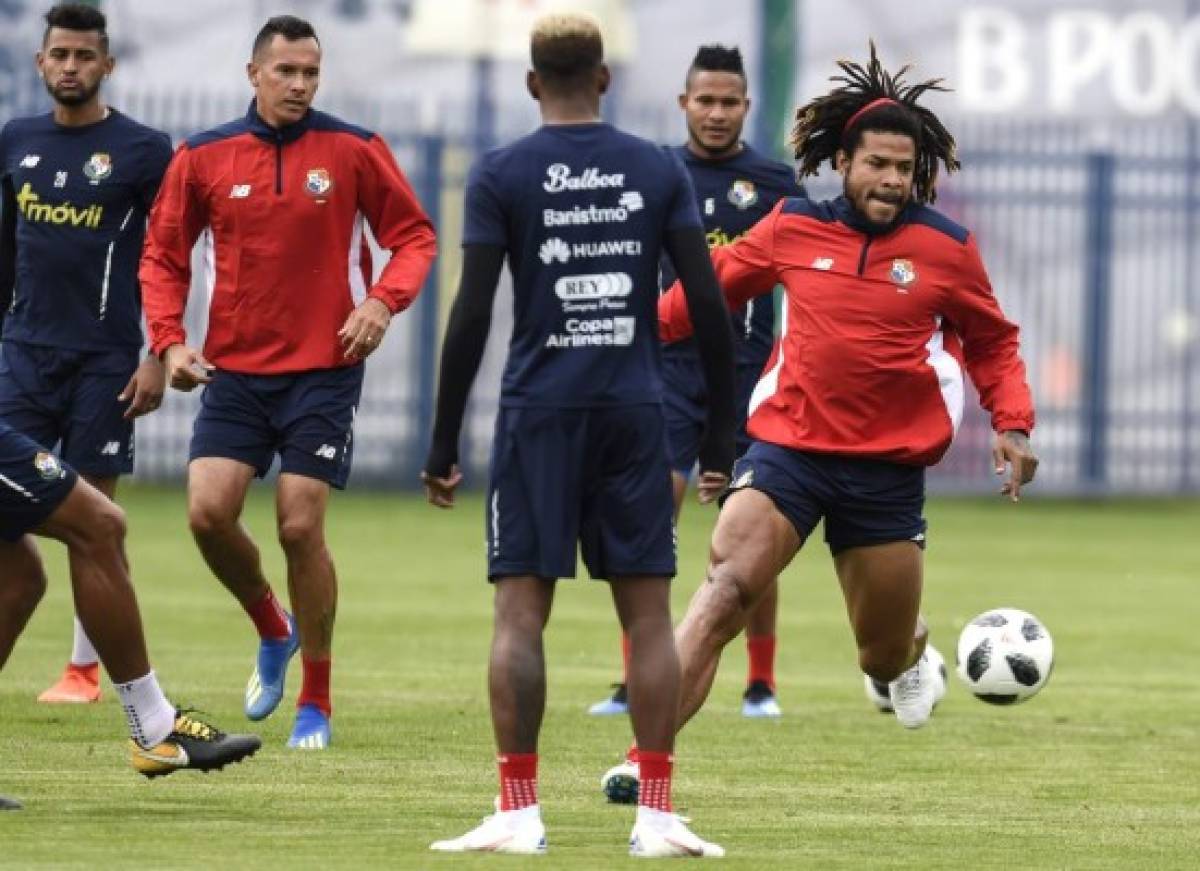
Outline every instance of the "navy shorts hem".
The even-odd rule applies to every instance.
[[[293,456],[285,456],[281,461],[280,472],[298,475],[321,481],[338,490],[345,490],[349,475],[349,469],[344,466],[332,469],[328,467],[329,461],[321,460],[314,458],[310,461],[303,454]]]
[[[237,451],[227,448],[197,445],[193,443],[189,451],[189,463],[195,460],[211,458],[233,460],[249,467],[254,471],[255,477],[264,478],[270,468],[270,464],[263,466],[254,459],[243,454],[239,455]]]
[[[17,511],[9,512],[0,526],[0,539],[10,542],[16,542],[22,539],[24,535],[32,533],[54,514],[70,495],[78,481],[78,474],[69,467],[63,465],[63,476],[51,486],[39,488],[38,501],[24,505]]]
[[[509,563],[500,565],[489,565],[488,572],[488,583],[493,583],[502,578],[531,576],[548,581],[564,579],[573,579],[577,576],[574,568],[564,573],[548,573],[544,567],[536,567]]]
[[[877,537],[864,536],[855,538],[841,539],[836,542],[826,541],[831,554],[835,556],[845,551],[859,547],[873,546],[901,542],[913,542],[923,551],[926,546],[924,535],[924,529],[914,531],[911,535],[895,534]]]
[[[134,464],[130,462],[124,462],[117,464],[104,464],[75,461],[71,464],[73,469],[82,475],[97,478],[117,478],[132,474],[134,470]]]
[[[664,577],[672,579],[677,575],[677,564],[668,565],[661,564],[656,566],[644,567],[639,567],[635,569],[629,569],[622,567],[609,569],[604,578],[595,578],[599,580],[605,580],[610,582],[617,581],[630,577]]]

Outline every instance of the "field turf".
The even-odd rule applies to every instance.
[[[998,709],[973,700],[955,679],[929,727],[913,733],[868,707],[828,552],[815,540],[783,578],[778,674],[782,721],[745,722],[738,711],[746,658],[741,640],[731,645],[708,706],[680,737],[675,802],[700,834],[727,847],[727,868],[1195,868],[1200,848],[1200,502],[1066,502],[1042,500],[1031,490],[1025,502],[938,500],[931,503],[925,604],[935,643],[952,663],[957,629],[976,612],[1004,604],[1031,610],[1046,622],[1058,647],[1057,667],[1048,688],[1026,705]],[[624,864],[632,810],[603,803],[599,774],[618,760],[629,736],[627,720],[584,715],[618,675],[617,630],[605,584],[564,582],[548,634],[549,702],[541,749],[541,794],[551,853],[540,858],[431,855],[428,842],[462,833],[490,809],[496,781],[485,688],[485,658],[490,636],[490,594],[483,580],[483,505],[470,496],[453,512],[437,512],[410,495],[356,494],[335,497],[328,531],[342,582],[334,668],[334,746],[311,756],[284,749],[300,670],[293,670],[285,703],[260,729],[266,746],[254,759],[216,775],[182,773],[150,783],[128,767],[123,716],[107,683],[103,704],[81,708],[46,707],[32,701],[62,667],[69,649],[71,605],[61,547],[46,545],[52,587],[0,679],[0,792],[21,798],[26,810],[0,813],[0,867],[262,868],[598,868]],[[251,730],[240,711],[254,646],[251,624],[208,574],[187,533],[181,491],[130,487],[121,496],[131,518],[130,552],[155,667],[173,700],[203,709],[228,730]],[[701,574],[713,512],[691,504],[683,515],[675,609],[678,617]],[[268,489],[257,487],[246,514],[281,594],[284,588]]]

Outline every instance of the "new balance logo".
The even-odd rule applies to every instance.
[[[104,456],[116,456],[120,450],[120,441],[109,441],[100,449],[100,454]]]
[[[34,168],[40,163],[40,155],[32,154],[28,154],[24,156],[19,165],[23,168]]]
[[[315,455],[323,459],[332,460],[336,459],[338,451],[336,447],[328,444],[323,444],[315,451]]]
[[[229,198],[247,198],[250,194],[252,185],[246,184],[233,185],[230,193]]]
[[[567,263],[570,257],[570,250],[566,242],[562,238],[554,237],[544,241],[539,250],[539,257],[545,265],[549,265],[556,260],[561,263]]]
[[[834,259],[827,257],[816,257],[812,263],[812,268],[814,269],[827,271],[831,269],[834,263]]]
[[[644,200],[639,191],[627,191],[620,196],[619,205],[627,209],[628,211],[633,212],[640,210],[644,207]]]

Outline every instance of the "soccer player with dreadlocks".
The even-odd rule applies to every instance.
[[[1015,325],[1006,320],[994,296],[972,234],[930,207],[935,198],[938,166],[958,170],[953,137],[919,99],[930,90],[941,90],[940,80],[905,85],[906,68],[893,75],[882,68],[873,45],[867,66],[841,61],[840,86],[799,109],[792,139],[802,178],[828,160],[844,178],[844,195],[823,203],[787,198],[737,243],[712,251],[717,274],[731,308],[783,284],[786,296],[780,335],[751,403],[748,431],[754,443],[734,467],[733,482],[714,530],[707,576],[675,633],[683,672],[680,727],[701,707],[711,687],[721,650],[740,631],[761,595],[791,561],[821,518],[858,647],[860,667],[868,676],[887,685],[896,717],[908,729],[927,722],[934,702],[935,676],[924,653],[928,631],[921,616],[924,472],[946,452],[962,414],[964,365],[997,432],[992,456],[997,474],[1012,469],[1001,490],[1015,502],[1038,465],[1028,439],[1035,418]],[[660,328],[666,341],[691,334],[680,291],[674,287],[660,299]]]
[[[710,249],[736,240],[770,212],[782,197],[804,195],[790,166],[767,157],[742,140],[743,123],[750,107],[747,76],[739,48],[713,44],[701,46],[690,64],[679,103],[686,119],[687,143],[673,148],[691,177]],[[675,518],[678,523],[690,475],[696,465],[706,425],[708,393],[696,342],[684,341],[669,345],[663,350],[664,410],[666,415]],[[750,396],[770,354],[774,340],[775,312],[772,298],[764,297],[731,312],[736,354],[738,428],[736,454],[744,453],[750,442],[744,426]],[[748,618],[746,633],[748,673],[742,700],[742,715],[752,718],[775,718],[782,713],[776,697],[774,669],[778,599],[774,584]],[[622,680],[612,695],[588,708],[592,715],[627,714],[627,686]],[[715,473],[699,478],[697,491],[702,502],[708,500]],[[662,271],[664,289],[674,282],[675,272],[665,260]],[[725,488],[728,478],[715,474],[716,493]],[[627,662],[629,653],[628,639],[623,636],[622,651]]]

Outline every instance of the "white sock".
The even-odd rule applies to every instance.
[[[114,683],[128,722],[131,736],[141,747],[149,749],[161,743],[173,729],[176,716],[175,709],[166,698],[158,683],[154,672],[150,671],[147,675],[126,683]]]
[[[71,664],[77,666],[88,666],[96,664],[98,660],[98,655],[77,616],[74,621],[73,645],[70,660]]]
[[[663,811],[647,806],[638,805],[635,824],[648,826],[659,832],[665,832],[673,826],[677,818],[675,813]]]

